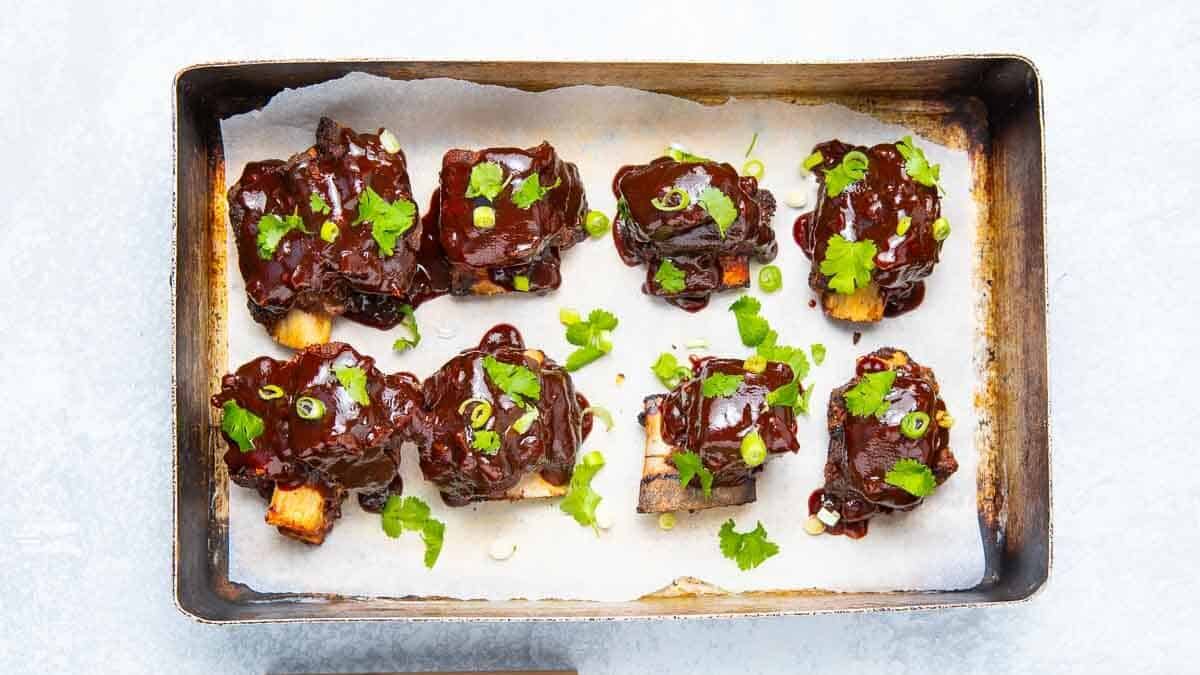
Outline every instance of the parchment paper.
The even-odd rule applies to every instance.
[[[312,547],[284,538],[263,522],[266,503],[252,491],[230,486],[230,578],[260,591],[487,598],[628,600],[662,588],[679,576],[694,576],[731,591],[815,587],[846,591],[964,588],[977,584],[983,572],[983,554],[976,511],[977,422],[972,396],[981,381],[976,356],[982,344],[974,276],[976,219],[967,154],[918,138],[930,161],[942,164],[943,213],[954,226],[919,310],[863,330],[859,345],[852,344],[852,328],[835,324],[809,305],[809,263],[791,237],[792,222],[801,211],[783,205],[788,192],[803,187],[815,199],[815,185],[798,166],[815,143],[835,137],[865,145],[894,141],[910,131],[836,105],[804,106],[768,101],[734,101],[712,108],[674,97],[615,87],[580,86],[535,93],[445,79],[400,82],[356,73],[334,81],[278,94],[264,109],[222,121],[228,183],[235,183],[247,161],[287,157],[313,144],[317,120],[324,114],[364,132],[386,126],[397,135],[408,158],[414,194],[424,214],[446,149],[505,145],[532,146],[545,139],[581,170],[591,208],[615,214],[611,180],[620,165],[649,162],[671,142],[740,167],[753,133],[760,135],[753,155],[766,165],[763,183],[781,202],[774,221],[785,288],[774,295],[751,289],[785,345],[825,344],[829,352],[824,365],[811,369],[812,409],[799,423],[800,454],[773,460],[759,479],[757,503],[679,515],[675,530],[660,531],[655,516],[635,514],[645,437],[635,420],[644,396],[663,390],[648,368],[662,350],[686,358],[685,342],[704,337],[712,354],[746,357],[728,307],[740,294],[718,294],[706,310],[691,315],[640,293],[644,270],[622,265],[609,238],[587,241],[564,254],[562,288],[546,297],[442,298],[423,305],[416,313],[425,338],[418,349],[395,355],[390,346],[400,330],[384,332],[336,319],[332,336],[376,358],[382,371],[408,370],[423,378],[497,322],[513,322],[533,345],[562,363],[571,351],[557,318],[559,307],[608,308],[620,317],[613,353],[573,375],[578,390],[613,412],[618,425],[609,433],[599,424],[580,451],[603,450],[608,463],[593,483],[616,523],[598,536],[560,511],[556,501],[481,504],[452,510],[421,477],[414,448],[406,445],[402,470],[406,494],[421,496],[447,525],[444,549],[434,570],[423,568],[420,536],[386,537],[376,515],[366,514],[351,498],[323,547]],[[829,391],[851,377],[856,356],[886,345],[899,346],[936,371],[948,407],[957,420],[950,439],[961,469],[914,513],[877,517],[863,540],[803,533],[809,492],[821,485],[828,440],[825,414]],[[289,357],[248,314],[231,234],[228,268],[230,369],[262,354]],[[743,532],[760,520],[782,552],[746,573],[719,552],[717,530],[731,516]],[[488,548],[497,537],[512,538],[518,551],[504,563],[489,559]]]

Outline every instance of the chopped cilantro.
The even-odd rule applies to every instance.
[[[494,384],[519,405],[524,405],[526,399],[539,399],[541,391],[539,378],[534,372],[524,366],[502,362],[491,355],[486,355],[483,361],[483,366],[485,371]]]
[[[557,177],[553,184],[548,186],[541,186],[539,174],[535,172],[528,176],[512,193],[512,200],[519,208],[528,210],[534,203],[544,198],[547,193],[561,184],[561,179]]]
[[[904,458],[897,461],[885,475],[884,479],[886,483],[900,488],[912,495],[918,497],[925,497],[931,495],[936,487],[936,479],[928,466],[916,460],[908,458]]]
[[[766,398],[766,403],[770,406],[779,406],[794,407],[798,404],[800,387],[796,380],[789,381],[789,383],[769,392]]]
[[[592,451],[583,457],[581,463],[575,466],[570,482],[567,494],[560,503],[560,510],[572,516],[581,526],[591,526],[595,531],[596,527],[596,509],[602,500],[601,496],[592,489],[591,484],[594,477],[605,464],[604,456],[599,451]]]
[[[724,239],[728,229],[738,217],[738,211],[731,199],[717,188],[708,187],[701,192],[698,198],[700,205],[705,209],[716,224],[721,238]]]
[[[384,256],[391,256],[394,251],[397,239],[406,233],[415,224],[416,208],[414,203],[400,196],[390,203],[375,192],[370,186],[366,186],[359,196],[358,214],[351,225],[357,225],[364,222],[370,222],[372,226],[372,235]]]
[[[220,429],[238,446],[240,452],[245,453],[254,450],[254,440],[263,434],[265,430],[264,421],[254,413],[242,407],[235,401],[226,401],[222,407],[223,415]]]
[[[680,148],[672,146],[665,149],[664,154],[677,162],[684,163],[702,163],[712,161],[708,158],[690,153]]]
[[[578,318],[567,326],[566,335],[567,342],[580,347],[569,355],[565,366],[568,371],[575,371],[609,353],[613,347],[610,337],[610,331],[616,328],[619,322],[616,316],[602,308],[590,311],[586,321]]]
[[[471,447],[486,455],[494,455],[498,453],[501,444],[499,433],[489,430],[475,430],[472,434]]]
[[[819,366],[823,364],[826,356],[826,347],[820,343],[813,343],[810,348],[814,363]]]
[[[661,289],[669,293],[678,293],[684,290],[686,286],[685,280],[686,276],[684,272],[668,259],[663,259],[654,275],[654,279]]]
[[[333,372],[341,385],[355,402],[364,407],[369,406],[370,401],[366,386],[367,382],[365,370],[357,366],[339,366],[333,368]]]
[[[749,346],[756,346],[762,342],[770,330],[768,321],[758,314],[761,308],[761,303],[750,295],[743,295],[730,306],[729,310],[735,314],[739,334],[744,345]]]
[[[427,568],[432,568],[436,563],[444,544],[445,523],[431,517],[430,507],[420,498],[410,496],[402,499],[399,495],[390,495],[381,514],[381,527],[390,538],[397,538],[405,531],[419,532],[425,547],[424,564]]]
[[[393,344],[393,349],[398,352],[402,352],[408,349],[417,347],[421,340],[421,336],[413,307],[407,304],[400,306],[399,310],[403,316],[399,325],[407,330],[411,335],[407,338],[402,337],[396,339]]]
[[[280,242],[285,235],[294,230],[307,232],[303,219],[296,213],[281,217],[274,214],[264,214],[260,219],[257,225],[257,232],[256,241],[259,257],[265,260],[271,260]]]
[[[791,369],[795,380],[803,380],[808,374],[810,367],[807,358],[803,349],[784,345],[777,345],[778,335],[775,331],[771,330],[758,346],[757,353],[772,362],[786,363]]]
[[[691,369],[681,365],[673,354],[663,352],[651,367],[655,375],[667,389],[674,389],[684,380],[689,378],[692,374]]]
[[[498,164],[490,161],[478,164],[472,167],[467,191],[465,197],[470,198],[482,196],[493,202],[505,185],[503,168]]]
[[[314,213],[325,215],[330,213],[331,209],[320,193],[315,191],[310,194],[310,210]]]
[[[869,158],[863,153],[859,151],[850,151],[844,155],[840,163],[836,166],[824,171],[826,195],[831,198],[839,196],[847,188],[865,177],[869,167]]]
[[[872,240],[850,242],[837,233],[829,238],[825,258],[820,262],[819,270],[828,277],[828,286],[840,294],[851,295],[859,288],[865,287],[871,282],[871,270],[875,269],[874,258],[878,249]]]
[[[800,400],[795,407],[795,410],[800,413],[808,415],[810,403],[813,390],[812,385],[804,388],[803,393]]]
[[[721,373],[715,373],[703,379],[702,384],[702,395],[707,398],[726,397],[733,395],[738,390],[744,379],[744,375],[732,375]]]
[[[693,477],[698,476],[704,497],[711,497],[714,476],[710,470],[703,466],[702,458],[696,453],[689,451],[678,451],[671,454],[670,458],[679,472],[680,486],[687,487]]]
[[[890,391],[896,378],[896,372],[891,370],[864,374],[853,388],[845,392],[844,398],[852,415],[861,417],[876,416],[881,415],[889,409],[889,403],[885,398]]]
[[[906,161],[904,168],[906,174],[916,182],[929,187],[937,187],[940,176],[940,165],[929,163],[922,149],[912,144],[912,136],[906,136],[896,143],[896,148]]]
[[[779,553],[778,545],[768,540],[766,531],[759,520],[754,530],[744,533],[735,532],[735,523],[733,519],[729,519],[721,527],[719,531],[720,550],[726,558],[736,561],[739,569],[744,571],[758,567],[767,559]]]

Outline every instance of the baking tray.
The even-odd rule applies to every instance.
[[[968,55],[899,60],[825,63],[503,62],[350,60],[247,62],[196,65],[180,71],[174,80],[175,246],[173,251],[174,567],[175,599],[180,611],[202,621],[225,623],[287,621],[406,620],[585,620],[759,616],[983,606],[1026,601],[1047,581],[1051,562],[1051,494],[1048,421],[1044,214],[1044,151],[1040,77],[1031,61],[1016,55]],[[725,594],[683,578],[660,592],[627,602],[548,600],[481,601],[426,597],[379,597],[258,592],[228,579],[228,478],[220,458],[224,449],[208,400],[228,366],[226,362],[225,219],[225,171],[219,119],[261,107],[277,92],[334,79],[355,71],[396,79],[448,77],[533,91],[580,84],[626,86],[715,104],[730,98],[765,98],[800,103],[835,102],[929,134],[967,149],[976,179],[973,191],[979,211],[980,285],[989,344],[984,389],[977,394],[986,437],[977,481],[979,521],[985,553],[985,576],[975,588],[953,591],[832,592],[813,588]]]

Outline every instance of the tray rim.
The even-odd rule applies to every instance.
[[[172,227],[170,290],[171,328],[170,361],[172,532],[172,600],[178,612],[198,623],[213,625],[244,624],[370,622],[437,623],[584,622],[739,619],[768,617],[903,612],[1007,606],[1030,603],[1043,592],[1054,570],[1053,403],[1050,394],[1049,321],[1045,322],[1046,347],[1040,356],[1046,377],[1046,561],[1045,576],[1017,597],[966,601],[951,600],[955,594],[973,589],[910,592],[948,598],[944,601],[901,605],[854,605],[843,607],[688,613],[597,614],[588,616],[550,613],[526,616],[444,616],[422,615],[249,617],[213,618],[187,607],[182,596],[180,568],[178,349],[178,295],[180,166],[179,157],[180,83],[190,73],[205,70],[258,65],[349,64],[492,64],[640,65],[825,66],[916,64],[958,60],[982,62],[1012,60],[1026,67],[1035,86],[1034,104],[1039,144],[1038,158],[1040,207],[1036,222],[1043,245],[1041,252],[1042,274],[1038,282],[1044,298],[1040,311],[1044,319],[1049,318],[1050,304],[1046,241],[1046,175],[1044,80],[1034,60],[1017,52],[969,52],[879,59],[779,59],[712,61],[688,58],[621,58],[600,60],[580,59],[475,59],[426,57],[418,58],[377,57],[293,58],[200,61],[180,68],[174,74],[170,91],[171,107]],[[881,598],[910,591],[897,590],[881,592],[831,593],[848,596],[871,596]],[[342,600],[399,600],[381,596],[334,596]],[[277,594],[290,597],[329,598],[331,594]],[[445,602],[476,604],[477,600],[450,599]],[[521,601],[533,606],[547,601]],[[598,610],[608,603],[595,603]]]

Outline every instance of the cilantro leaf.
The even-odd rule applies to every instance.
[[[827,353],[826,347],[820,343],[813,343],[810,347],[814,363],[818,366],[822,365]]]
[[[535,172],[529,175],[512,193],[511,197],[513,202],[521,209],[529,209],[533,204],[542,199],[547,193],[561,184],[561,178],[556,178],[554,184],[547,186],[541,186],[539,174]]]
[[[702,460],[698,454],[690,451],[676,451],[669,457],[679,471],[680,486],[687,487],[693,477],[698,476],[704,497],[711,497],[714,475],[710,470],[703,466]]]
[[[731,199],[717,188],[708,187],[701,192],[698,198],[700,204],[715,221],[721,238],[725,238],[727,230],[738,217],[738,211]]]
[[[912,144],[912,136],[906,136],[896,143],[896,148],[906,161],[904,169],[906,174],[916,182],[929,187],[937,187],[940,176],[940,165],[929,163],[922,149]]]
[[[673,389],[693,374],[691,369],[681,365],[673,354],[663,352],[651,367],[655,375],[667,389]]]
[[[744,379],[744,375],[732,375],[721,373],[715,373],[703,379],[702,384],[702,393],[705,398],[726,397],[733,395],[738,390]]]
[[[569,343],[581,347],[569,355],[565,367],[568,371],[574,371],[598,359],[611,351],[613,346],[609,338],[609,331],[617,327],[619,321],[615,315],[603,309],[595,309],[590,312],[586,321],[577,318],[566,326],[566,338]]]
[[[584,346],[572,352],[568,357],[564,367],[569,372],[574,372],[604,356],[607,352],[603,351],[598,348],[590,346]]]
[[[240,452],[245,453],[254,450],[254,440],[263,434],[265,430],[264,421],[254,413],[242,407],[234,401],[226,401],[222,407],[223,415],[220,429],[238,446]]]
[[[310,194],[310,210],[315,213],[324,215],[330,213],[331,209],[320,193],[315,191]]]
[[[881,415],[889,409],[889,402],[884,399],[890,391],[896,378],[896,372],[892,370],[864,374],[857,384],[843,395],[852,415],[864,417]]]
[[[416,347],[421,342],[421,336],[415,316],[414,308],[410,304],[405,304],[400,306],[399,310],[403,316],[400,325],[409,331],[411,337],[405,338],[397,338],[393,344],[393,349],[398,352],[402,352],[408,349]]]
[[[735,532],[735,523],[733,519],[729,519],[721,527],[719,531],[720,550],[726,558],[736,561],[739,569],[744,571],[758,567],[767,559],[779,553],[779,546],[767,539],[767,533],[760,520],[754,530],[744,533]]]
[[[498,164],[490,161],[478,164],[472,167],[467,191],[465,197],[470,198],[482,196],[493,202],[502,190],[505,184],[503,168]]]
[[[488,376],[494,384],[518,404],[523,405],[526,399],[539,399],[541,391],[539,378],[534,372],[524,366],[506,363],[499,361],[492,355],[486,355],[483,361],[483,366]]]
[[[784,345],[777,345],[778,334],[772,329],[758,346],[757,353],[772,362],[786,363],[791,369],[795,380],[803,380],[807,375],[810,369],[807,357],[802,349]]]
[[[663,290],[669,293],[678,293],[684,290],[686,286],[686,276],[683,270],[676,266],[673,262],[668,259],[663,259],[658,268],[654,276],[654,280],[659,286]]]
[[[367,382],[365,370],[356,366],[340,366],[333,368],[333,372],[341,385],[355,402],[364,407],[371,405],[366,386]]]
[[[281,217],[274,214],[265,214],[261,216],[257,226],[256,242],[259,256],[265,260],[271,260],[280,242],[285,235],[293,230],[307,232],[303,220],[297,213],[293,214]]]
[[[603,456],[600,452],[593,451],[584,456],[583,461],[575,466],[570,482],[567,494],[560,503],[560,509],[574,518],[579,525],[596,527],[596,509],[602,500],[601,496],[592,489],[591,484],[594,477],[605,464]]]
[[[431,517],[430,507],[420,498],[410,496],[402,499],[399,495],[390,495],[381,514],[381,527],[390,538],[397,538],[405,531],[419,532],[425,546],[424,563],[427,568],[432,568],[438,559],[443,545],[445,529],[445,523]]]
[[[743,295],[728,308],[735,314],[739,334],[744,345],[749,346],[755,346],[761,343],[766,337],[770,330],[769,322],[758,314],[761,305],[759,301],[748,295]]]
[[[618,326],[619,322],[618,318],[612,313],[602,309],[594,309],[589,313],[587,322],[597,329],[602,330],[613,330]]]
[[[865,177],[869,167],[869,158],[863,153],[859,151],[850,151],[844,155],[840,163],[831,169],[825,169],[824,175],[826,195],[831,198],[839,196],[844,190]]]
[[[839,234],[834,234],[828,241],[825,258],[819,265],[820,272],[829,277],[828,286],[839,293],[847,295],[853,294],[857,289],[865,287],[871,282],[871,270],[875,269],[874,258],[877,253],[877,246],[870,239],[851,243]]]
[[[888,484],[898,487],[916,497],[925,497],[931,495],[936,488],[936,479],[928,466],[916,460],[908,458],[904,458],[897,461],[889,471],[885,473],[884,481]]]
[[[809,411],[810,401],[813,390],[812,385],[804,388],[800,401],[796,405],[795,410],[800,413],[807,415]]]
[[[486,455],[494,455],[498,453],[501,444],[499,433],[489,430],[475,430],[472,434],[471,447]]]
[[[798,402],[800,394],[800,387],[796,380],[789,381],[789,383],[769,392],[766,398],[766,402],[768,406],[778,406],[795,407]]]
[[[356,225],[369,221],[372,226],[372,235],[384,256],[391,256],[394,252],[397,239],[409,230],[415,223],[416,208],[413,202],[398,196],[395,201],[390,203],[375,192],[370,186],[366,186],[359,196],[358,214],[351,224]]]
[[[703,163],[713,161],[707,158],[690,153],[683,149],[672,146],[665,149],[664,154],[677,162],[684,163]]]

